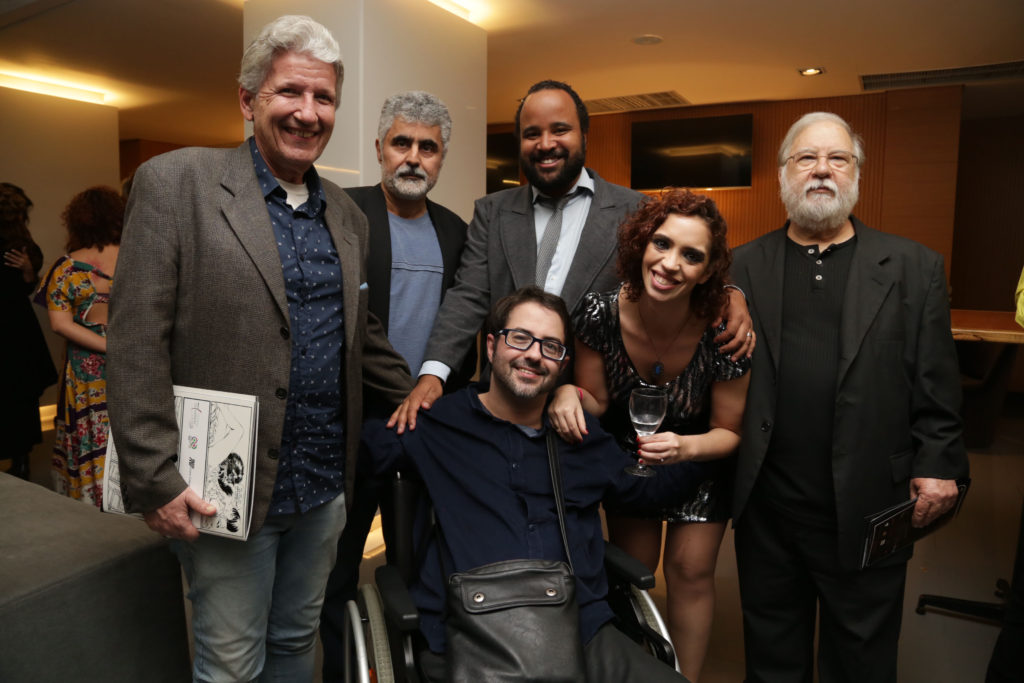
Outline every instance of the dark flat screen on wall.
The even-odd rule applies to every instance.
[[[490,193],[519,185],[519,145],[512,132],[503,132],[487,134],[487,148],[486,193]]]
[[[640,190],[658,190],[670,186],[695,188],[749,187],[751,183],[752,113],[729,116],[634,122],[632,126],[631,167],[631,187]]]

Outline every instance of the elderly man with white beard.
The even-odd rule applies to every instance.
[[[753,363],[736,474],[733,514],[745,639],[747,682],[810,682],[813,677],[815,620],[819,621],[818,672],[821,683],[844,681],[896,682],[897,651],[908,549],[864,570],[860,568],[866,516],[915,497],[913,524],[924,527],[956,503],[956,479],[967,476],[968,464],[961,436],[959,375],[950,326],[943,258],[918,243],[870,229],[853,216],[864,155],[862,142],[845,121],[834,114],[819,112],[802,116],[787,133],[778,155],[780,195],[790,217],[785,226],[734,250],[733,278],[747,293],[759,344]]]

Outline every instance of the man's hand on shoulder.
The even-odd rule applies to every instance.
[[[215,514],[217,510],[215,506],[199,497],[192,489],[186,487],[183,492],[162,507],[144,514],[144,519],[149,527],[153,530],[168,538],[174,538],[187,541],[195,541],[199,536],[199,532],[193,524],[190,518],[190,510],[196,510],[202,514],[208,516]]]
[[[407,429],[414,430],[416,425],[416,417],[420,409],[429,410],[432,405],[443,393],[443,386],[440,378],[434,375],[424,374],[418,380],[414,388],[397,409],[393,413],[387,423],[387,428],[396,428],[397,434],[402,434]]]
[[[753,324],[744,295],[736,288],[731,287],[726,290],[727,296],[726,303],[719,316],[713,323],[714,328],[718,326],[725,320],[726,324],[725,330],[714,338],[714,342],[721,345],[720,352],[731,356],[732,360],[736,361],[744,357],[750,358],[756,345],[756,336],[753,330]]]
[[[910,495],[918,499],[915,505],[912,518],[912,525],[919,528],[927,526],[954,505],[958,496],[957,481],[948,479],[922,478],[913,478],[910,483]]]

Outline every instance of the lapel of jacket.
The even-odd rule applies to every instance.
[[[759,243],[759,251],[748,264],[750,290],[746,293],[753,303],[751,310],[753,315],[758,318],[764,339],[758,339],[759,344],[763,343],[772,360],[776,373],[778,372],[781,347],[782,313],[782,285],[784,278],[786,235],[786,228],[784,227],[768,235]]]
[[[226,221],[252,260],[269,290],[283,318],[288,321],[287,300],[280,258],[264,197],[257,181],[248,140],[231,152],[221,184],[228,194],[221,206]]]
[[[498,222],[501,245],[509,270],[512,275],[514,290],[533,283],[535,279],[537,242],[532,203],[531,187],[527,184],[514,191],[508,199],[499,209],[500,214]]]
[[[866,226],[856,219],[852,218],[857,236],[856,248],[851,265],[844,297],[841,322],[840,355],[838,382],[841,387],[845,376],[860,349],[868,329],[894,283],[893,278],[887,267],[889,252],[877,238],[877,232]]]
[[[360,194],[357,203],[364,212],[368,221],[368,237],[370,246],[367,256],[367,283],[373,283],[369,292],[369,309],[377,315],[386,333],[388,329],[390,302],[390,285],[392,258],[390,235],[390,220],[383,191],[379,183]]]
[[[454,281],[454,274],[458,267],[460,261],[455,257],[465,237],[465,230],[462,231],[461,242],[458,232],[458,226],[454,226],[445,218],[445,214],[440,211],[440,206],[428,198],[426,202],[428,214],[436,234],[442,257],[444,290]]]
[[[608,183],[590,169],[584,169],[594,179],[594,193],[581,236],[562,290],[562,297],[570,311],[573,311],[584,295],[588,292],[610,256],[617,249],[617,228],[623,217],[624,213],[607,190]]]
[[[362,255],[357,236],[345,219],[345,213],[340,206],[344,192],[321,178],[325,194],[325,221],[339,256],[341,267],[346,353],[352,350],[359,321],[359,296],[360,288],[363,283],[361,263]]]

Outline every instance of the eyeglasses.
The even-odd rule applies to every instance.
[[[819,159],[825,158],[829,167],[837,171],[845,171],[859,159],[855,156],[846,152],[833,152],[826,154],[816,154],[809,152],[800,152],[785,159],[787,163],[792,160],[795,166],[800,170],[809,170],[817,165]]]
[[[535,342],[540,345],[540,350],[543,357],[558,362],[565,358],[568,348],[563,344],[555,340],[538,338],[523,330],[505,328],[498,331],[499,336],[504,336],[506,345],[517,350],[528,351]]]

